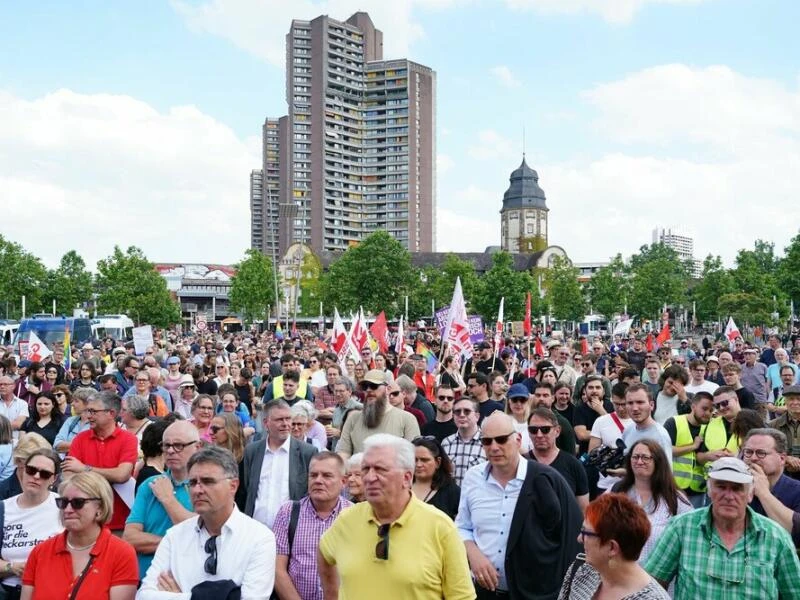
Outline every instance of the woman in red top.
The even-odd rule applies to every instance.
[[[89,471],[76,474],[61,484],[56,502],[60,510],[60,519],[66,531],[36,546],[29,557],[23,574],[21,600],[93,600],[97,599],[122,600],[133,600],[138,582],[138,565],[135,550],[128,543],[111,535],[110,530],[103,526],[111,520],[113,505],[112,489],[105,479],[96,473]]]

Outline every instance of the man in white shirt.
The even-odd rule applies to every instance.
[[[307,494],[309,464],[311,457],[318,451],[311,445],[291,437],[291,409],[285,401],[279,399],[267,402],[263,408],[265,437],[248,445],[245,450],[244,463],[244,472],[247,479],[247,490],[245,513],[271,528],[280,506],[288,500],[299,500]]]
[[[612,388],[612,402],[614,406],[614,412],[598,417],[592,426],[588,448],[589,452],[601,445],[614,448],[618,439],[621,439],[623,430],[634,422],[629,418],[626,404],[625,395],[628,385],[623,383],[617,383]],[[616,482],[620,481],[620,477],[600,473],[596,488],[602,492],[611,489]]]
[[[18,439],[20,427],[23,425],[29,416],[28,404],[23,400],[14,395],[14,382],[12,378],[7,376],[0,376],[0,414],[6,417],[11,423],[14,439]]]
[[[229,451],[218,446],[210,446],[194,454],[188,462],[189,487],[193,507],[198,516],[182,522],[169,529],[161,541],[137,595],[138,600],[188,599],[196,588],[213,597],[225,598],[231,588],[240,587],[242,600],[267,600],[272,593],[275,574],[276,544],[274,535],[268,528],[238,511],[233,500],[239,483],[237,462]]]
[[[704,391],[712,394],[719,386],[715,383],[705,379],[706,371],[707,370],[705,362],[701,359],[692,359],[689,364],[690,381],[685,387],[686,392],[690,394],[695,394],[700,391]]]

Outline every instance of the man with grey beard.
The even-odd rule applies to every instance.
[[[411,441],[420,435],[420,430],[417,421],[412,414],[394,407],[388,402],[387,389],[385,374],[379,370],[370,370],[358,385],[365,394],[363,411],[355,412],[349,416],[342,430],[336,451],[346,459],[355,454],[363,451],[363,443],[366,438],[377,433],[388,433]]]

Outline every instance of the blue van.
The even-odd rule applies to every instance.
[[[70,343],[79,347],[85,343],[92,341],[91,321],[87,318],[63,317],[47,317],[24,318],[20,324],[13,341],[14,352],[21,356],[25,356],[27,352],[27,346],[31,331],[35,332],[36,336],[52,350],[55,343],[64,343],[65,333],[68,327],[70,334]]]

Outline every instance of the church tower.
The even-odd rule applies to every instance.
[[[505,192],[501,212],[501,249],[511,253],[533,253],[545,250],[548,246],[548,210],[544,192],[538,184],[538,173],[527,165],[524,155],[521,165],[510,174],[510,186]]]

